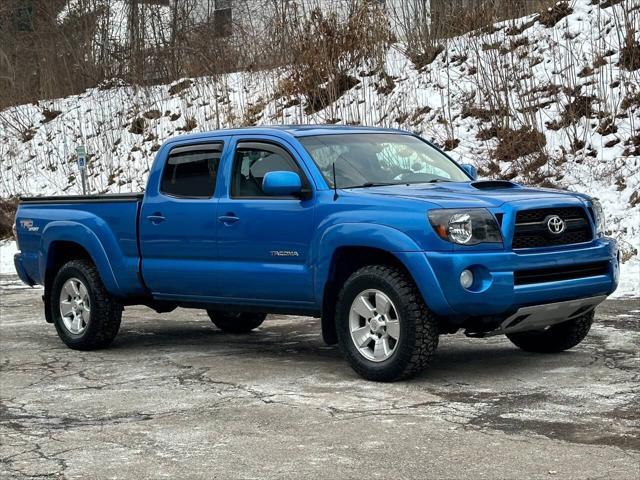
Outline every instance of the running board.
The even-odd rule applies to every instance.
[[[521,308],[502,322],[499,328],[488,332],[469,332],[465,331],[465,335],[472,337],[485,337],[534,330],[542,330],[549,326],[554,325],[581,316],[590,312],[606,299],[606,295],[595,297],[531,306]]]

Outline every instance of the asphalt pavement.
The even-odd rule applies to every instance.
[[[573,350],[555,356],[522,353],[505,338],[469,339],[460,334],[443,336],[436,359],[429,369],[414,380],[383,385],[360,379],[348,366],[336,348],[322,344],[319,320],[300,317],[272,316],[255,333],[231,336],[216,329],[203,311],[181,309],[161,315],[143,307],[127,307],[119,335],[110,349],[81,353],[66,348],[43,318],[41,291],[22,286],[14,276],[0,276],[0,476],[4,478],[222,478],[421,478],[545,478],[640,478],[640,301],[636,299],[608,301],[598,309],[596,323],[586,340]]]

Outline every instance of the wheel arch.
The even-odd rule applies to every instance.
[[[64,264],[72,260],[83,259],[90,261],[95,264],[89,252],[81,245],[75,242],[62,240],[57,240],[49,243],[44,263],[43,273],[44,287],[44,294],[43,298],[45,307],[45,319],[47,323],[53,323],[52,314],[50,310],[50,299],[53,282],[57,274]]]
[[[41,243],[39,264],[40,274],[44,287],[45,318],[48,323],[52,323],[53,319],[49,308],[52,283],[55,277],[62,266],[71,260],[84,259],[90,261],[95,265],[101,280],[108,292],[119,292],[119,286],[101,242],[92,231],[83,225],[72,222],[51,222],[43,232]]]
[[[71,260],[82,259],[88,260],[95,264],[88,250],[78,243],[64,240],[56,240],[51,242],[47,250],[47,254],[45,268],[45,284],[52,280],[63,265]]]
[[[86,259],[91,261],[96,267],[103,283],[110,293],[117,295],[121,290],[105,247],[94,231],[86,226],[76,222],[61,221],[48,224],[42,235],[40,253],[41,251],[40,266],[41,278],[46,282],[47,278],[56,274],[58,269],[65,263],[74,259]],[[107,234],[106,240],[111,248],[113,244]],[[121,252],[119,248],[114,253]]]
[[[396,268],[402,271],[413,281],[413,277],[404,263],[392,252],[381,248],[361,245],[340,246],[333,252],[327,278],[324,286],[322,298],[322,333],[324,341],[330,345],[337,343],[337,337],[335,317],[336,302],[341,289],[345,282],[354,272],[367,265],[384,265]]]

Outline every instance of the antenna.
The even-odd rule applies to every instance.
[[[335,160],[332,165],[333,182],[334,192],[334,196],[333,200],[336,201],[338,197],[337,186],[336,175],[335,164]]]

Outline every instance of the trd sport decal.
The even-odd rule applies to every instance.
[[[33,220],[29,219],[21,219],[20,222],[21,227],[25,229],[30,232],[37,232],[40,228],[33,225]]]

